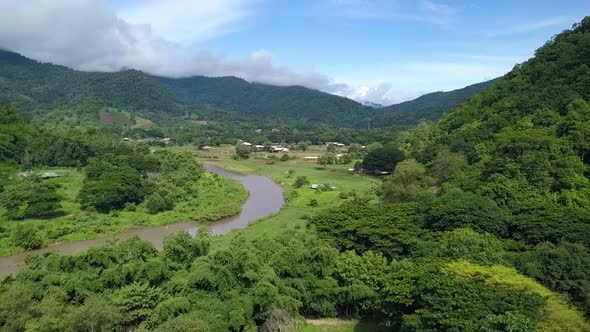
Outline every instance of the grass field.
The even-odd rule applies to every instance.
[[[11,235],[19,224],[31,224],[43,238],[50,242],[66,240],[85,240],[120,232],[135,226],[154,225],[161,225],[190,220],[203,223],[216,220],[239,213],[242,205],[248,195],[247,190],[237,181],[221,177],[206,175],[199,180],[200,185],[199,198],[194,201],[178,202],[173,210],[163,212],[153,215],[148,213],[141,204],[133,211],[116,211],[106,214],[81,210],[77,197],[85,177],[83,171],[73,168],[66,169],[50,169],[63,177],[46,180],[58,185],[58,192],[63,199],[61,203],[63,215],[50,219],[27,219],[20,221],[12,221],[0,219],[0,256],[10,255],[24,250],[14,245]]]
[[[287,228],[305,226],[305,217],[310,216],[325,208],[336,207],[344,201],[340,193],[350,193],[355,192],[359,195],[367,196],[376,199],[375,189],[380,184],[380,180],[362,175],[351,174],[348,170],[352,165],[331,165],[324,169],[319,167],[317,163],[298,160],[292,160],[270,164],[266,161],[253,159],[245,160],[221,159],[204,161],[227,169],[244,173],[268,176],[283,187],[283,191],[287,201],[282,210],[275,214],[255,222],[245,229],[234,231],[222,237],[216,237],[213,241],[213,247],[222,247],[228,244],[234,236],[241,235],[248,239],[271,236]],[[306,176],[312,184],[328,184],[337,188],[332,191],[323,191],[311,189],[309,184],[297,190],[292,186],[297,176]],[[313,198],[319,204],[314,207],[308,205]],[[290,169],[294,170],[294,174],[289,178],[285,173]]]
[[[138,116],[132,116],[130,112],[118,110],[113,108],[108,108],[99,112],[99,119],[102,124],[109,125],[113,125],[128,126],[136,128],[150,128],[154,125],[152,121]]]
[[[369,322],[360,322],[357,320],[329,319],[306,319],[306,324],[297,330],[299,332],[380,332],[393,331],[392,329]]]

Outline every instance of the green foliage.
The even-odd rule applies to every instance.
[[[173,210],[174,206],[174,201],[166,191],[162,190],[155,192],[146,199],[145,204],[147,209],[150,214],[156,214],[160,212],[165,211]]]
[[[0,195],[0,206],[6,209],[7,217],[11,219],[20,219],[32,217],[47,217],[54,216],[60,212],[61,206],[61,198],[56,191],[56,186],[34,175],[29,175],[12,182],[6,185]]]
[[[380,253],[390,258],[406,255],[412,251],[416,243],[420,228],[412,217],[413,206],[404,204],[379,206],[367,204],[367,202],[359,200],[344,202],[340,207],[322,212],[310,219],[311,224],[315,226],[319,233],[329,239],[340,251],[353,250],[359,253],[363,253],[369,250]]]
[[[144,181],[140,174],[135,170],[128,166],[113,168],[103,173],[94,181],[90,178],[86,180],[78,196],[81,204],[84,208],[88,208],[92,207],[101,212],[107,212],[114,210],[122,209],[128,203],[140,203],[143,199],[144,193],[143,189]]]
[[[367,146],[368,154],[364,157],[362,166],[365,171],[370,172],[385,172],[392,173],[398,163],[405,159],[405,157],[403,153],[393,145],[389,145],[380,148],[372,149]]]
[[[304,186],[309,184],[310,182],[307,176],[298,176],[295,181],[293,185],[294,188],[300,188]]]
[[[206,255],[209,251],[209,246],[210,244],[208,236],[205,232],[200,232],[196,238],[192,238],[187,232],[179,232],[181,233],[172,234],[166,237],[164,241],[164,252],[165,256],[176,263],[189,264],[197,258]]]
[[[508,227],[510,218],[507,212],[496,205],[494,201],[476,194],[459,192],[451,192],[429,200],[424,200],[423,207],[424,223],[425,227],[435,231],[450,231],[458,228],[469,227],[480,232],[487,232],[497,236],[504,237],[508,235]]]
[[[235,157],[239,159],[249,159],[252,152],[252,148],[249,146],[248,146],[241,144],[237,144],[235,148],[236,152]]]
[[[424,240],[419,243],[416,252],[417,255],[423,257],[436,257],[440,259],[458,260],[461,259],[482,265],[505,264],[507,261],[507,253],[504,248],[505,246],[501,240],[488,233],[478,233],[469,228],[459,228],[452,231],[440,233],[433,241]]]
[[[43,247],[45,244],[45,240],[35,227],[31,225],[26,224],[22,224],[17,226],[13,234],[13,241],[15,245],[24,249],[27,250],[37,249]]]
[[[588,287],[587,272],[590,268],[590,255],[586,247],[578,244],[564,243],[557,245],[549,243],[541,243],[531,250],[516,258],[516,265],[520,271],[534,278],[543,284],[548,286],[552,290],[569,294],[573,302],[583,309],[586,313],[590,312],[590,290]]]
[[[133,325],[147,318],[155,307],[163,300],[163,295],[160,289],[151,287],[146,283],[141,283],[135,282],[130,285],[124,287],[116,291],[113,298],[113,302],[124,314],[124,321],[126,324]]]
[[[427,194],[432,181],[426,174],[426,167],[411,159],[400,162],[396,166],[395,170],[391,176],[387,177],[383,183],[382,190],[383,200],[387,202],[404,202],[415,201],[421,194]]]

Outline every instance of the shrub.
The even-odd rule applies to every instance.
[[[34,226],[26,224],[21,224],[17,226],[15,231],[13,235],[13,241],[16,246],[29,250],[41,248],[44,244],[44,239],[37,231]]]
[[[301,187],[310,183],[309,179],[305,176],[298,176],[296,179],[296,180],[293,185],[294,188],[301,188]]]
[[[164,192],[155,192],[146,200],[145,204],[147,209],[150,214],[156,214],[163,211],[168,211],[174,209],[174,202],[170,196]]]

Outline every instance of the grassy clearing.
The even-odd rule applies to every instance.
[[[301,332],[370,332],[379,332],[392,331],[392,329],[369,322],[360,322],[357,320],[329,319],[308,319],[303,327],[302,327],[296,331]]]
[[[77,197],[85,177],[83,171],[73,168],[52,170],[65,176],[47,180],[59,185],[58,193],[63,197],[62,208],[65,215],[50,219],[27,219],[20,221],[0,220],[0,256],[10,255],[23,251],[22,247],[15,247],[11,236],[18,224],[32,224],[47,242],[62,241],[87,240],[110,234],[117,233],[136,226],[155,225],[161,225],[190,220],[203,223],[216,220],[239,213],[241,207],[248,195],[247,190],[237,181],[209,174],[204,175],[199,181],[200,187],[198,199],[196,200],[177,203],[174,209],[153,215],[148,213],[141,204],[133,211],[116,211],[106,214],[81,210]]]
[[[270,237],[287,228],[304,227],[306,223],[305,217],[315,214],[323,209],[337,206],[345,200],[339,196],[343,193],[355,193],[376,199],[375,190],[381,181],[370,177],[350,174],[348,169],[351,165],[332,165],[325,169],[319,168],[316,163],[299,160],[293,160],[271,164],[261,160],[241,160],[223,159],[208,162],[230,170],[251,174],[265,175],[271,178],[282,186],[287,202],[282,210],[276,214],[252,223],[247,228],[234,231],[225,236],[217,237],[213,240],[213,247],[220,248],[227,245],[233,238],[239,235],[249,239],[254,239],[260,237]],[[307,176],[311,183],[324,184],[329,184],[337,188],[333,191],[322,191],[311,189],[309,185],[296,189],[292,186],[297,176]],[[314,207],[308,205],[313,198],[318,202],[318,206]],[[285,175],[289,169],[296,171],[290,178]]]
[[[107,125],[118,125],[129,126],[139,128],[150,128],[154,125],[152,121],[132,114],[126,111],[123,111],[112,108],[108,108],[99,112],[99,118],[101,123]]]

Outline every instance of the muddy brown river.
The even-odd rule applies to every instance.
[[[204,165],[205,169],[209,172],[237,180],[243,184],[249,192],[249,196],[238,215],[207,224],[212,235],[223,235],[235,229],[245,228],[249,223],[279,211],[284,203],[281,187],[267,177],[254,175],[246,175],[229,171],[213,165]],[[199,226],[190,222],[182,222],[163,226],[150,226],[130,229],[120,233],[92,240],[60,242],[52,244],[45,248],[25,252],[10,256],[0,257],[0,275],[17,272],[26,266],[24,262],[26,256],[37,253],[54,252],[66,255],[77,254],[91,247],[98,246],[111,239],[127,239],[137,235],[141,238],[150,241],[157,249],[162,249],[164,238],[169,234],[180,231],[187,231],[194,236]]]

